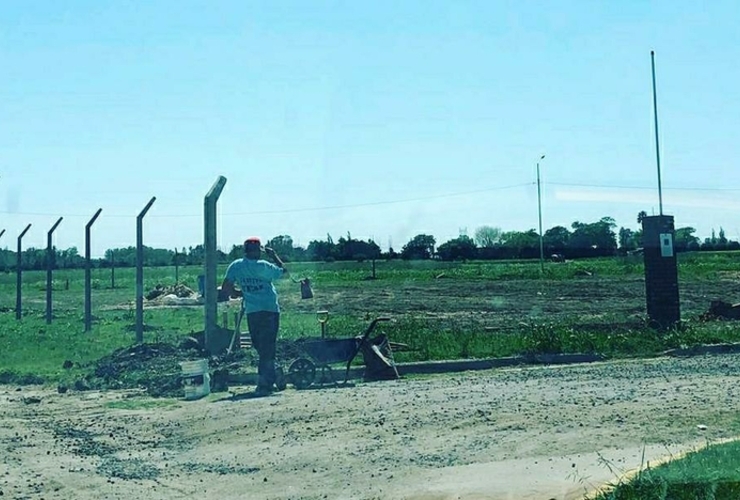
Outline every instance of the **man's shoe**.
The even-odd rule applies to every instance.
[[[255,396],[266,396],[272,394],[273,390],[271,387],[261,386],[257,386],[254,392]]]
[[[287,386],[287,380],[284,373],[283,369],[279,366],[276,370],[276,377],[275,386],[278,391],[284,391]]]

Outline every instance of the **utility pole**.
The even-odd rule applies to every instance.
[[[540,168],[540,164],[538,160],[537,165],[537,180],[538,202],[539,233],[540,259],[541,271],[544,275],[544,248],[543,241],[542,218],[541,193]],[[546,155],[541,155],[540,161],[544,159]]]

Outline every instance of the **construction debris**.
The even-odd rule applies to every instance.
[[[183,284],[177,284],[173,286],[166,286],[159,284],[157,284],[154,289],[148,292],[145,297],[150,301],[166,295],[173,295],[179,298],[187,298],[196,297],[197,293],[185,285]]]
[[[719,300],[713,300],[708,311],[701,315],[700,319],[705,321],[710,320],[721,319],[740,320],[740,303],[732,304]]]
[[[158,305],[173,306],[189,306],[202,305],[204,301],[203,297],[187,286],[182,284],[177,284],[173,286],[166,286],[159,284],[144,296],[148,301]]]

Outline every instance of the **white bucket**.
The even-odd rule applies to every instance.
[[[186,400],[193,400],[198,399],[210,394],[210,375],[208,369],[208,359],[201,359],[203,360],[180,362],[182,373],[181,379],[183,383],[184,391]]]

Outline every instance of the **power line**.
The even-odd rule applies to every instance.
[[[225,212],[218,214],[222,217],[258,215],[268,215],[336,210],[398,204],[439,199],[498,191],[534,185],[535,181],[516,184],[465,191],[402,199],[325,206],[239,212]],[[572,183],[558,182],[543,182],[544,185],[608,189],[654,190],[654,186],[633,186],[609,184]],[[68,214],[0,211],[0,214],[9,215],[36,216],[47,216],[51,217],[62,216],[66,218],[89,218],[92,214]],[[740,191],[740,188],[679,187],[662,187],[668,191],[694,191],[717,192],[731,192]],[[150,214],[146,218],[191,218],[202,217],[202,214]],[[106,218],[135,218],[137,214],[104,214]]]
[[[402,199],[327,206],[269,210],[242,212],[220,213],[221,217],[230,216],[263,215],[333,210],[395,204],[414,202],[468,195],[509,189],[533,185],[533,182],[524,183],[459,192],[440,194],[421,197]],[[202,217],[202,214],[151,214],[146,218],[183,218]],[[30,216],[58,216],[61,214],[56,213],[33,213],[0,211],[0,214],[6,214]],[[136,215],[108,214],[105,217],[126,218],[136,217]],[[82,217],[89,218],[91,214],[62,214],[65,217]]]
[[[570,183],[550,182],[548,183],[542,183],[552,185],[572,187],[587,187],[591,188],[616,189],[652,190],[655,190],[654,186],[649,187],[645,186],[632,186],[620,185],[598,184],[576,183]],[[724,191],[730,192],[735,191],[740,191],[740,188],[720,188],[698,187],[663,187],[663,190],[676,191],[707,191],[711,192]]]

